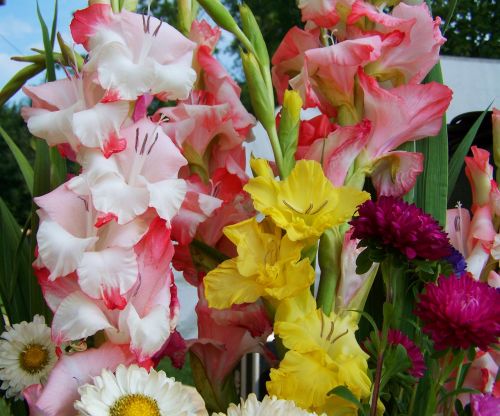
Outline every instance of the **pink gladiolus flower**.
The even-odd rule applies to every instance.
[[[163,220],[156,218],[151,224],[146,234],[133,248],[138,266],[137,279],[134,285],[125,295],[125,305],[119,310],[110,310],[107,301],[92,298],[82,291],[76,273],[51,282],[48,270],[38,269],[37,274],[44,295],[54,313],[52,325],[52,336],[56,344],[81,339],[93,335],[100,330],[104,330],[110,341],[116,344],[128,344],[130,349],[136,356],[139,362],[147,361],[161,349],[175,329],[178,320],[179,306],[176,289],[170,267],[173,251],[169,229]]]
[[[162,100],[177,99],[186,99],[196,78],[196,73],[191,67],[192,56],[195,45],[172,27],[151,16],[145,16],[130,12],[124,9],[118,14],[113,13],[109,4],[95,4],[75,13],[71,26],[72,35],[76,43],[82,44],[89,52],[89,60],[84,67],[84,71],[96,72],[100,85],[106,90],[109,101],[126,100],[134,100],[139,96],[145,94],[158,95]]]
[[[24,390],[23,394],[29,406],[31,416],[73,416],[77,414],[73,406],[74,401],[79,399],[78,388],[86,383],[91,382],[93,377],[101,374],[102,368],[114,371],[119,364],[129,365],[136,362],[134,357],[125,346],[118,346],[107,343],[97,348],[62,356],[52,371],[45,386],[37,385],[30,386]]]
[[[32,99],[32,107],[23,107],[22,114],[32,134],[47,141],[50,146],[69,144],[74,152],[81,146],[101,149],[106,157],[125,148],[125,142],[119,135],[119,129],[126,118],[129,110],[129,102],[101,102],[105,95],[105,91],[93,82],[90,75],[84,75],[56,81],[32,87],[23,87],[23,91]]]
[[[83,152],[78,156],[83,168],[82,174],[74,178],[69,182],[68,187],[80,195],[91,195],[93,204],[97,210],[105,214],[110,214],[114,216],[119,224],[126,224],[145,212],[150,207],[154,208],[160,217],[170,222],[177,213],[184,199],[186,188],[185,180],[178,179],[179,169],[187,163],[170,139],[165,134],[159,125],[145,118],[120,131],[127,143],[125,150],[106,159],[100,152],[90,151]]]
[[[48,278],[52,280],[76,272],[78,276],[78,285],[89,296],[95,299],[102,299],[110,309],[118,308],[122,310],[126,303],[125,294],[131,289],[138,279],[138,269],[137,258],[133,248],[147,230],[149,220],[147,215],[125,225],[121,226],[112,221],[97,227],[96,223],[100,221],[99,213],[93,208],[88,197],[81,197],[68,190],[64,184],[49,193],[34,200],[42,208],[38,211],[41,221],[37,235],[39,262],[50,271]]]
[[[301,10],[302,17],[302,21],[313,21],[317,25],[321,27],[329,28],[335,25],[341,19],[337,12],[336,7],[337,0],[298,0],[298,6]]]
[[[249,352],[259,352],[270,356],[264,344],[272,331],[272,326],[262,305],[256,303],[252,304],[234,305],[231,309],[223,310],[210,309],[203,294],[203,285],[200,285],[198,291],[200,299],[196,308],[198,319],[198,339],[188,342],[189,348],[200,360],[204,366],[208,378],[213,385],[220,386],[226,377],[234,368],[242,357]]]
[[[391,15],[386,14],[370,4],[360,0],[356,0],[347,21],[348,25],[352,25],[364,17],[376,25],[367,35],[379,32],[383,36],[397,32],[403,35],[400,42],[393,44],[386,43],[383,47],[379,58],[366,66],[365,72],[384,82],[390,80],[392,85],[413,84],[420,83],[438,60],[440,47],[446,40],[441,34],[439,27],[441,22],[439,17],[433,20],[426,3],[411,6],[404,3],[398,4],[392,11]]]
[[[477,207],[486,205],[490,203],[490,195],[492,188],[493,168],[489,163],[490,153],[487,151],[476,146],[472,146],[471,149],[473,157],[465,157],[465,163],[466,165],[465,172],[471,185],[473,200],[472,212],[474,212]]]

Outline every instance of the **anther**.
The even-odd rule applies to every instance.
[[[148,133],[146,133],[144,140],[142,144],[142,146],[139,154],[142,155],[144,154],[145,148],[148,138]]]
[[[301,214],[301,212],[295,208],[285,200],[282,200],[283,204],[292,210],[300,214]]]
[[[325,200],[317,209],[311,212],[310,211],[310,215],[314,215],[321,211],[328,203],[328,200]]]
[[[154,32],[153,33],[154,38],[156,36],[157,36],[158,33],[163,23],[163,22],[161,19],[160,22],[158,26]]]
[[[333,334],[335,326],[335,324],[332,320],[331,325],[330,331],[327,337],[325,338],[329,341]]]
[[[347,328],[345,331],[336,337],[334,339],[330,341],[331,343],[332,344],[333,344],[339,339],[344,336],[348,334],[349,330]]]
[[[152,149],[156,143],[158,139],[159,135],[159,133],[156,133],[155,136],[153,143],[152,143],[147,152],[147,156],[148,155],[151,153]]]
[[[137,154],[138,149],[139,133],[139,128],[136,128],[135,146],[135,151]]]
[[[309,206],[307,209],[304,213],[307,214],[312,210],[313,206],[313,205],[311,202]]]
[[[323,336],[324,324],[324,317],[322,312],[320,312],[321,322],[321,329],[320,334],[321,338]]]

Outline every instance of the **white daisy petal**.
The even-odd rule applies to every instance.
[[[0,335],[0,380],[2,381],[1,388],[6,390],[5,396],[21,398],[21,393],[26,387],[34,384],[45,383],[50,372],[57,360],[55,352],[55,346],[52,342],[50,329],[46,324],[43,316],[35,315],[33,321],[29,323],[25,321],[7,328],[5,332]]]
[[[256,395],[251,393],[246,400],[242,399],[240,405],[231,404],[227,411],[227,416],[305,416],[317,416],[317,414],[313,412],[309,412],[296,406],[294,402],[289,400],[284,400],[278,399],[274,396],[270,397],[266,395],[261,402],[257,399]],[[224,413],[217,413],[212,416],[226,416]]]
[[[85,416],[106,416],[110,414],[135,414],[140,411],[141,416],[207,416],[204,401],[194,387],[185,386],[171,378],[167,377],[163,371],[156,372],[153,368],[149,372],[135,365],[128,367],[121,365],[116,370],[116,375],[107,370],[103,370],[100,376],[95,377],[93,384],[85,384],[79,388],[80,400],[75,401],[75,409]]]

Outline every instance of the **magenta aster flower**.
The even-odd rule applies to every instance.
[[[415,205],[411,205],[400,199],[388,196],[382,196],[376,201],[368,200],[360,206],[358,211],[359,215],[350,222],[354,230],[351,238],[363,240],[361,245],[372,246],[383,246],[395,249],[403,254],[410,260],[417,258],[432,260],[437,260],[452,254],[451,247],[447,235],[433,217],[425,213]]]
[[[470,401],[472,413],[473,416],[483,416],[500,415],[500,398],[494,396],[490,394],[476,394],[471,396],[471,401]]]
[[[436,283],[430,283],[425,286],[425,293],[420,295],[416,308],[415,313],[424,323],[424,331],[434,340],[436,351],[448,348],[456,348],[467,349],[472,346],[476,346],[485,351],[489,345],[495,343],[500,335],[500,292],[486,283],[475,281],[469,273],[459,278],[453,275],[448,278],[442,275],[438,279]]]
[[[422,378],[425,372],[426,368],[423,355],[420,350],[413,341],[408,338],[405,334],[398,330],[390,329],[388,335],[388,343],[395,346],[398,345],[402,345],[405,349],[410,360],[412,365],[408,371],[410,375],[416,378]]]

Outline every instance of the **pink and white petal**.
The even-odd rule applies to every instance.
[[[29,412],[30,416],[47,416],[47,413],[37,408],[36,404],[42,393],[43,389],[42,384],[34,384],[27,387],[23,390],[22,394],[28,405],[30,413]]]
[[[446,110],[451,100],[452,92],[449,88],[441,84],[433,83],[418,85],[406,85],[388,90],[381,88],[375,79],[368,76],[360,69],[358,75],[360,85],[364,92],[364,105],[365,115],[373,124],[372,134],[367,148],[369,156],[373,159],[383,155],[410,140],[415,140],[435,136],[440,130],[442,123],[442,116]]]
[[[119,101],[121,102],[104,103],[97,103],[94,107],[75,113],[73,117],[73,129],[74,133],[79,139],[82,144],[87,147],[99,148],[104,149],[104,145],[111,133],[117,132],[128,115],[129,107],[129,102]]]
[[[155,208],[161,218],[165,220],[169,223],[178,212],[184,200],[187,190],[187,185],[184,179],[168,179],[158,182],[147,184],[147,188],[150,194],[150,199],[149,206]]]
[[[181,167],[187,164],[186,160],[178,149],[171,140],[158,125],[147,118],[143,118],[136,123],[126,128],[121,130],[121,134],[127,141],[127,147],[124,151],[113,156],[121,168],[121,173],[126,177],[130,178],[131,174],[130,171],[136,159],[140,158],[144,158],[140,172],[136,173],[143,176],[150,182],[156,182],[165,179],[176,178]],[[137,150],[136,149],[136,137],[138,137]],[[142,151],[143,155],[139,155]]]
[[[189,38],[197,44],[201,46],[206,46],[211,53],[214,49],[221,35],[221,29],[217,26],[212,27],[206,20],[195,20],[192,24],[190,29]]]
[[[93,204],[98,211],[105,213],[111,213],[116,216],[118,224],[126,224],[145,212],[147,210],[149,201],[149,193],[145,186],[131,186],[124,181],[122,177],[112,173],[103,175],[91,186],[91,190],[93,199]]]
[[[114,302],[106,296],[109,293],[115,293],[116,296],[121,297],[132,288],[138,278],[138,267],[135,251],[131,248],[110,247],[99,251],[85,253],[77,269],[78,281],[81,288],[87,295],[95,299],[103,299],[108,304],[120,305],[122,302],[121,298]],[[115,292],[110,289],[117,289]]]
[[[72,273],[60,279],[53,281],[49,279],[50,270],[43,268],[34,267],[34,272],[37,278],[37,280],[40,286],[45,300],[50,309],[55,312],[63,300],[72,293],[80,290],[76,273]]]
[[[52,323],[52,339],[58,345],[64,342],[81,339],[95,334],[97,331],[112,327],[110,322],[97,303],[97,302],[87,296],[81,292],[74,292],[61,302],[54,315]]]
[[[49,279],[53,280],[58,277],[67,275],[75,270],[78,266],[85,252],[98,241],[98,237],[79,238],[69,233],[57,223],[47,218],[42,219],[37,235],[38,247],[39,255],[43,263],[50,271]]]
[[[91,67],[95,67],[98,72],[98,77],[100,85],[106,90],[116,90],[121,100],[134,100],[139,96],[150,92],[152,86],[155,80],[155,74],[154,63],[151,59],[139,65],[133,61],[133,57],[125,44],[121,44],[117,42],[110,42],[99,48],[98,54],[93,55],[89,63]]]
[[[72,192],[63,184],[58,187],[47,194],[34,198],[35,203],[48,215],[51,220],[55,221],[62,227],[71,234],[76,237],[87,237],[88,222],[89,220],[88,204],[87,200]]]
[[[337,2],[336,0],[298,0],[298,6],[301,10],[302,18],[303,22],[310,20],[321,27],[329,28],[335,25],[339,21],[340,17],[337,12],[336,8]]]
[[[130,336],[130,349],[137,355],[139,362],[151,357],[159,350],[167,340],[171,332],[171,328],[169,316],[170,315],[168,307],[160,305],[156,305],[145,315],[141,317],[133,305],[129,305],[126,310],[126,321]]]
[[[40,108],[52,111],[68,108],[77,102],[80,98],[78,93],[81,88],[81,80],[76,78],[70,79],[63,79],[45,83],[37,86],[24,86],[23,91],[32,101],[32,107],[36,108]]]
[[[32,108],[24,112],[29,131],[35,136],[45,140],[51,147],[59,144],[68,143],[74,147],[77,145],[77,140],[73,133],[73,126],[72,122],[73,114],[80,106],[74,105],[61,110],[54,111],[50,111],[42,109]]]
[[[99,233],[100,243],[104,247],[111,247],[113,246],[126,248],[131,247],[138,243],[147,231],[150,224],[155,215],[154,210],[148,210],[146,213],[138,217],[132,221],[124,225],[120,225],[115,221],[110,221],[100,228]]]
[[[152,85],[151,94],[161,94],[163,100],[187,99],[191,90],[196,79],[196,72],[191,67],[181,63],[173,63],[162,65],[156,62],[154,64],[154,81]]]
[[[50,374],[47,382],[43,390],[34,404],[30,408],[30,412],[34,409],[44,416],[71,416],[76,415],[76,411],[73,406],[74,402],[80,398],[78,388],[83,385],[92,382],[93,377],[100,375],[103,369],[114,371],[119,364],[129,365],[135,362],[135,358],[130,352],[127,347],[114,345],[110,343],[106,343],[95,349],[90,349],[70,355],[63,355]]]
[[[112,19],[112,11],[109,4],[94,4],[84,9],[76,11],[73,16],[73,19],[70,25],[71,33],[74,40],[77,44],[81,44],[88,48],[89,38],[93,36],[100,27],[108,25]]]
[[[358,124],[353,126],[341,126],[328,135],[327,139],[319,139],[314,141],[306,152],[301,158],[315,160],[323,164],[325,174],[334,186],[343,186],[349,169],[356,158],[362,150],[368,141],[371,128],[371,124],[367,119]]]
[[[373,170],[370,176],[378,196],[388,196],[401,197],[405,195],[408,191],[414,187],[418,176],[423,170],[423,155],[419,153],[399,151],[394,151],[388,153],[382,157],[375,160],[373,164]]]

